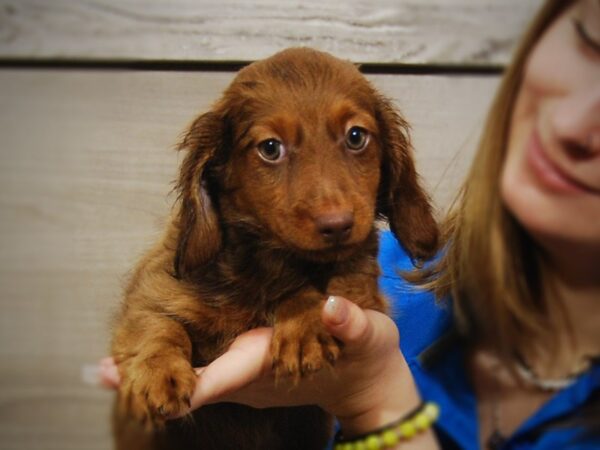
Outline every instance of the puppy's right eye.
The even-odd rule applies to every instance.
[[[258,152],[260,157],[267,162],[271,163],[275,163],[281,161],[285,156],[285,148],[281,142],[275,139],[268,139],[263,141],[258,144]]]
[[[362,151],[367,145],[369,140],[369,136],[368,132],[364,129],[358,126],[354,126],[349,129],[346,135],[346,147],[356,153]]]

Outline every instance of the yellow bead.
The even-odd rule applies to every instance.
[[[399,439],[396,433],[392,430],[388,430],[384,432],[383,433],[381,437],[384,445],[388,447],[392,447],[398,443]]]
[[[421,431],[425,430],[429,428],[431,424],[431,420],[427,415],[423,413],[420,413],[415,416],[414,421],[415,426],[417,430]]]
[[[342,450],[355,450],[355,445],[351,442],[347,442],[349,443],[345,443]]]
[[[433,422],[435,422],[438,418],[440,413],[440,409],[438,405],[435,403],[431,403],[431,402],[426,404],[423,410],[423,413],[427,415],[431,420]]]
[[[375,435],[371,435],[367,437],[365,441],[366,447],[367,450],[379,450],[381,449],[381,445],[379,437]]]
[[[355,443],[354,450],[368,450],[364,441],[358,441],[356,442]]]
[[[400,435],[404,438],[410,439],[410,438],[414,437],[417,431],[413,421],[409,421],[402,423],[398,428]]]

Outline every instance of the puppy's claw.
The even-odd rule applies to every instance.
[[[298,382],[302,377],[309,376],[319,371],[326,365],[333,365],[339,356],[340,351],[339,346],[334,339],[325,332],[320,324],[299,329],[294,322],[281,324],[277,327],[274,335],[271,350],[274,355],[272,365],[277,379],[283,377],[292,378],[293,382]]]
[[[163,364],[158,365],[142,359],[133,361],[123,367],[124,376],[120,389],[123,400],[120,407],[124,414],[136,419],[142,427],[149,430],[162,428],[165,424],[165,420],[178,415],[191,408],[191,397],[196,385],[197,377],[189,362],[185,359],[180,357],[164,358]]]

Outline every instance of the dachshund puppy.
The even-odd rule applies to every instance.
[[[341,295],[364,307],[386,312],[386,303],[378,292],[377,233],[374,220],[385,217],[395,235],[415,260],[423,260],[435,253],[438,233],[428,198],[418,184],[405,120],[396,113],[388,100],[378,93],[353,64],[311,49],[299,48],[284,51],[242,69],[212,109],[195,119],[180,146],[186,153],[177,182],[178,200],[164,237],[140,261],[129,283],[114,332],[112,351],[122,379],[115,409],[115,431],[118,450],[178,449],[227,450],[323,449],[330,435],[331,421],[323,411],[313,406],[256,410],[242,405],[221,404],[202,407],[185,420],[165,420],[187,410],[198,378],[192,367],[203,366],[222,354],[237,335],[255,327],[274,326],[272,351],[275,376],[298,378],[334,364],[340,353],[338,342],[325,332],[320,320],[322,306],[329,295]]]

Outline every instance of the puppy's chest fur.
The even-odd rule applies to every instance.
[[[330,262],[319,262],[302,257],[290,250],[270,247],[254,237],[245,235],[229,239],[213,263],[199,269],[192,274],[190,280],[196,289],[199,308],[193,317],[182,318],[193,344],[193,365],[204,365],[222,354],[234,338],[245,331],[258,327],[275,325],[278,315],[285,314],[285,310],[301,310],[308,297],[323,302],[331,295],[338,295],[350,298],[362,307],[385,311],[385,303],[377,290],[377,278],[380,270],[377,262],[378,240],[375,228],[367,240],[347,258]]]

